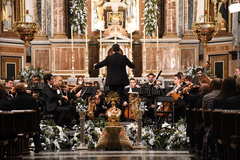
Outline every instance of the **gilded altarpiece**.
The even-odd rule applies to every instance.
[[[25,14],[25,0],[1,0],[0,3],[0,22],[0,30],[1,36],[12,36],[13,32],[13,26],[15,21],[17,21],[22,20]]]

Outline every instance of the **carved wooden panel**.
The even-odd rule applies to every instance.
[[[24,48],[20,48],[10,47],[0,47],[0,52],[4,52],[13,53],[13,52],[16,53],[23,53],[24,52]]]
[[[133,71],[135,77],[141,77],[142,71],[142,47],[140,43],[138,44],[133,44],[133,62],[135,65],[135,67]]]
[[[156,65],[157,61],[156,63],[157,57],[156,48],[155,46],[153,47],[147,47],[146,50],[146,62],[147,66],[146,64],[146,69],[151,71],[156,70],[157,70]]]
[[[34,57],[35,67],[37,67],[41,68],[45,70],[50,70],[50,63],[49,59],[50,57],[49,53],[50,54],[48,49],[36,49],[34,53]]]
[[[84,63],[85,65],[85,58],[84,60],[85,56],[84,55],[86,50],[84,49],[86,48],[77,48],[77,52],[75,52],[75,61],[74,66],[76,70],[84,70],[85,69],[84,65],[85,67]]]
[[[181,49],[181,69],[183,70],[190,66],[195,66],[195,49]]]
[[[72,70],[73,64],[74,64],[74,69],[77,70],[84,70],[85,58],[84,60],[85,55],[84,57],[85,52],[85,48],[80,47],[78,48],[74,48],[73,51],[73,53],[71,48],[55,48],[54,57],[54,63],[55,67],[54,67],[56,71],[67,70]],[[73,62],[74,60],[74,63]]]
[[[97,77],[99,74],[99,70],[95,70],[93,69],[94,65],[94,64],[99,62],[99,46],[98,42],[89,42],[89,58],[88,56],[89,62],[89,73],[90,77]]]

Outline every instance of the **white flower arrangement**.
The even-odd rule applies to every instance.
[[[70,3],[70,22],[73,29],[73,32],[76,32],[80,34],[85,34],[86,30],[87,22],[87,13],[86,0],[71,0]]]
[[[70,145],[68,136],[65,134],[66,130],[66,129],[56,125],[55,124],[53,121],[46,120],[42,120],[40,124],[41,134],[40,138],[41,138],[42,143],[41,143],[44,150],[60,151],[64,146],[68,146]]]
[[[141,144],[145,146],[149,149],[158,150],[182,150],[187,148],[189,141],[189,139],[186,134],[186,124],[184,120],[181,120],[173,125],[166,122],[162,124],[161,128],[155,128],[150,126],[146,126],[142,128],[142,139]],[[79,145],[80,147],[80,129],[79,125],[75,125],[73,128],[75,131],[72,137],[68,137],[66,133],[67,129],[55,125],[50,121],[41,121],[40,127],[41,131],[41,138],[43,141],[42,145],[45,150],[56,150],[58,151],[67,146],[71,147],[72,150],[76,150]],[[94,149],[97,144],[103,129],[105,125],[104,121],[100,122],[96,122],[89,120],[85,122],[84,131],[84,137],[85,143],[89,149]],[[137,131],[138,127],[136,123],[131,123],[125,126],[127,135],[129,138],[132,145],[135,145],[137,140]]]
[[[33,66],[31,66],[29,67],[24,69],[20,74],[20,76],[24,78],[25,81],[29,82],[32,78],[32,77],[36,76],[41,78],[42,80],[44,75],[44,70],[40,68],[33,68]]]
[[[85,122],[84,131],[84,136],[85,144],[87,144],[89,149],[94,148],[96,147],[98,140],[99,139],[102,132],[102,128],[99,127],[94,124],[93,121],[89,120]],[[80,141],[80,128],[77,124],[75,127],[74,125],[75,130],[74,137],[70,140],[72,145],[72,150],[76,150],[78,146],[79,146],[81,142]]]
[[[144,17],[145,19],[144,23],[145,27],[145,34],[148,36],[152,36],[152,33],[156,31],[157,21],[157,16],[158,12],[157,5],[157,0],[145,0]]]

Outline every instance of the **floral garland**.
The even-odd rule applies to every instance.
[[[157,31],[156,30],[157,22],[157,17],[158,13],[156,12],[158,12],[157,5],[158,0],[145,0],[145,5],[144,12],[145,22],[144,20],[145,26],[145,34],[148,36],[152,36],[153,32]]]
[[[85,34],[85,32],[87,24],[87,15],[86,0],[71,0],[70,3],[70,21],[71,25],[73,28],[73,32],[76,32],[80,34]]]
[[[25,81],[29,82],[32,78],[32,77],[36,76],[41,78],[42,80],[44,75],[44,70],[40,68],[33,68],[33,66],[31,66],[29,67],[24,69],[20,74],[20,76],[24,78]]]
[[[180,120],[172,126],[166,122],[162,124],[161,128],[155,128],[147,126],[142,128],[142,145],[146,146],[148,149],[157,150],[183,150],[187,149],[189,143],[189,139],[186,134],[186,123],[184,120]],[[41,130],[41,137],[42,145],[45,150],[60,150],[68,147],[72,149],[72,150],[76,150],[80,143],[80,128],[78,124],[73,127],[74,132],[73,136],[67,136],[68,129],[58,126],[54,125],[54,123],[50,121],[42,121],[40,126]],[[101,120],[95,121],[88,120],[90,121],[86,121],[84,131],[85,131],[84,136],[85,141],[89,149],[94,149],[97,144],[103,129],[105,126],[105,121]],[[137,140],[137,128],[138,128],[136,123],[131,123],[125,126],[126,131],[132,144],[135,145]]]

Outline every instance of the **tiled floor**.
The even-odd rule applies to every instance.
[[[24,156],[23,155],[22,159],[29,160],[196,160],[195,158],[186,151],[168,151],[170,152],[162,151],[77,151],[73,152],[69,151],[70,152],[44,152],[36,154],[32,153],[30,155]]]

